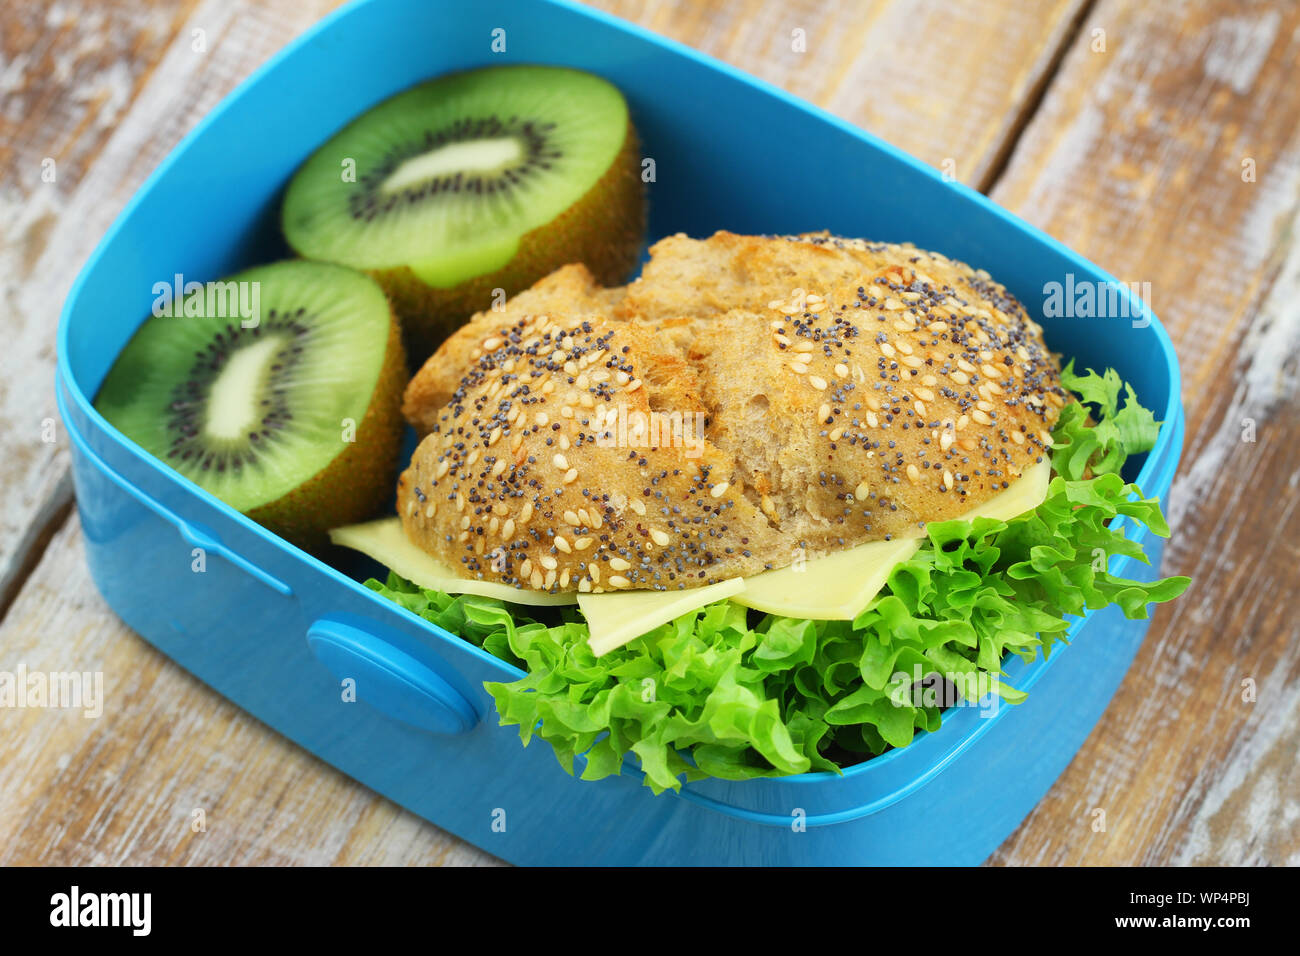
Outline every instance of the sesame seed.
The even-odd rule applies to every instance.
[[[935,394],[930,388],[918,388],[914,390],[914,394],[920,399],[926,401],[935,401]]]
[[[866,500],[869,496],[870,492],[870,487],[867,481],[864,480],[855,487],[854,494],[855,500],[862,501]]]
[[[553,463],[556,468],[563,471],[568,469],[569,465],[564,455],[560,453],[556,453],[553,457]]]
[[[556,559],[549,555],[542,555],[539,559],[539,563],[544,568],[548,570],[553,570],[558,567],[558,563]]]
[[[713,485],[710,493],[713,498],[718,498],[725,494],[729,487],[729,482],[723,482]]]
[[[643,502],[634,498],[629,501],[629,504],[632,510],[639,515],[644,516],[646,513],[646,508]]]
[[[909,464],[907,467],[906,472],[908,479],[914,484],[919,482],[920,475],[919,470],[915,464]]]
[[[968,375],[961,371],[955,371],[950,373],[950,376],[953,381],[961,385],[968,385],[970,380]]]
[[[566,523],[572,526],[577,527],[583,523],[575,512],[569,510],[564,512],[563,517]]]
[[[620,575],[614,575],[609,578],[609,584],[614,587],[619,588],[626,588],[630,587],[631,583],[628,579]]]
[[[584,551],[592,545],[594,539],[589,536],[584,536],[576,539],[573,543],[573,548],[577,551]]]
[[[501,536],[503,540],[508,540],[512,538],[515,530],[515,522],[513,518],[508,518],[501,527]]]
[[[946,469],[943,473],[943,484],[946,489],[951,490],[953,486],[954,481],[952,472]]]
[[[835,364],[834,371],[835,375],[840,378],[847,378],[849,375],[849,369],[847,365],[843,363]]]
[[[669,535],[660,529],[655,528],[650,530],[649,534],[654,542],[661,547],[665,547],[670,543],[671,539]]]
[[[834,442],[839,440],[845,432],[845,428],[842,425],[832,430],[829,434],[830,441]]]
[[[809,376],[809,382],[815,389],[824,390],[829,386],[825,379],[815,375]]]
[[[804,374],[808,372],[809,368],[807,364],[800,362],[795,362],[790,365],[791,370],[797,374]]]
[[[567,472],[564,475],[562,480],[564,484],[569,484],[576,480],[578,473],[576,468],[569,468]]]
[[[991,425],[992,419],[982,410],[978,409],[971,413],[971,418],[980,425]]]
[[[614,557],[609,561],[609,565],[612,570],[619,571],[625,571],[631,569],[631,564],[623,558]]]
[[[530,519],[533,513],[533,503],[530,501],[526,501],[520,512],[518,520],[519,524],[526,524]]]

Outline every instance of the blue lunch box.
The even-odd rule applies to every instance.
[[[69,434],[76,493],[91,572],[106,601],[145,639],[233,702],[330,764],[439,826],[501,858],[523,864],[975,864],[983,861],[1028,813],[1070,761],[1120,684],[1147,629],[1112,607],[1072,622],[1068,645],[1028,665],[1012,657],[1007,680],[1030,694],[1019,706],[951,708],[939,730],[842,773],[734,782],[708,779],[656,798],[634,772],[593,783],[567,776],[544,742],[522,747],[515,727],[501,728],[483,682],[515,679],[518,670],[362,587],[373,566],[344,573],[285,543],[145,453],[109,426],[90,404],[114,358],[150,310],[153,285],[178,273],[201,282],[289,254],[277,229],[281,192],[296,167],[340,126],[398,90],[448,71],[506,61],[566,64],[604,75],[624,92],[657,175],[650,189],[650,235],[811,231],[916,243],[987,269],[1032,309],[1051,281],[1111,287],[1142,319],[1042,319],[1049,345],[1085,368],[1115,367],[1164,423],[1155,449],[1130,463],[1129,475],[1149,496],[1167,493],[1181,452],[1184,421],[1176,356],[1160,322],[1110,276],[983,197],[847,123],[698,53],[598,12],[556,0],[463,4],[445,0],[366,0],[335,12],[282,51],[205,118],[152,175],[99,245],[67,297],[58,334],[57,400]],[[1113,573],[1151,580],[1161,560],[1162,540],[1136,526],[1152,565],[1112,557]],[[361,703],[344,701],[339,681],[352,676]],[[495,29],[505,29],[507,53],[490,50]],[[206,571],[192,571],[194,548],[206,549]]]

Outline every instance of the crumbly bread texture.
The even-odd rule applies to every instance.
[[[678,589],[761,572],[875,540],[922,534],[925,522],[951,519],[993,496],[1046,455],[1051,429],[1065,400],[1056,360],[1022,306],[984,271],[911,247],[828,236],[752,237],[721,232],[703,241],[675,235],[656,244],[640,278],[625,288],[601,289],[582,265],[565,266],[496,310],[478,314],[439,348],[407,387],[404,412],[423,438],[398,486],[398,508],[408,536],[425,550],[468,576],[546,590]]]

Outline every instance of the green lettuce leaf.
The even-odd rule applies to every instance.
[[[1063,639],[1070,617],[1115,604],[1128,618],[1146,618],[1149,605],[1174,599],[1190,584],[1186,576],[1143,582],[1119,578],[1108,571],[1111,556],[1147,559],[1126,530],[1140,523],[1162,537],[1170,533],[1158,504],[1119,476],[1125,459],[1153,447],[1159,425],[1114,371],[1077,375],[1070,364],[1061,379],[1082,401],[1067,403],[1053,432],[1052,464],[1055,474],[1040,508],[1010,521],[983,518],[929,524],[924,547],[892,570],[885,588],[852,622],[799,620],[762,614],[722,601],[682,616],[597,659],[587,644],[588,631],[578,611],[525,608],[482,597],[454,596],[419,588],[391,573],[386,584],[366,582],[375,591],[527,672],[519,681],[486,683],[503,725],[517,725],[524,744],[540,736],[570,774],[581,758],[583,780],[620,774],[630,763],[656,793],[705,777],[735,780],[841,769],[940,727],[943,709],[956,703],[1019,702],[1027,696],[1001,680],[1011,653],[1030,662]]]

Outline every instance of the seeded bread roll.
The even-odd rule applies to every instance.
[[[405,413],[424,437],[399,483],[398,506],[408,536],[425,550],[471,577],[545,590],[678,589],[756,573],[868,542],[922,533],[926,522],[953,518],[993,496],[1046,454],[1050,431],[1065,400],[1057,363],[1021,305],[985,273],[917,248],[814,235],[778,238],[723,234],[702,241],[675,236],[657,243],[640,279],[623,289],[599,290],[581,265],[559,270],[497,310],[479,314],[432,356],[406,391]]]

